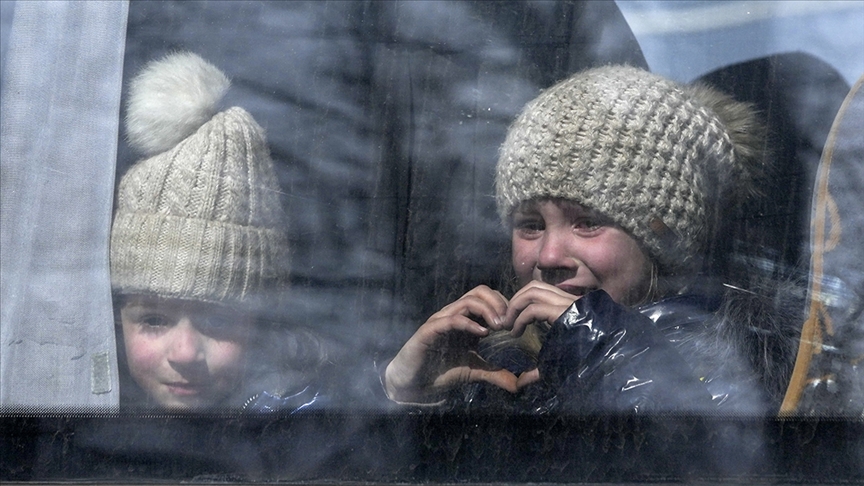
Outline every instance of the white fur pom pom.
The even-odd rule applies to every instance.
[[[146,155],[151,155],[168,150],[193,133],[214,115],[218,105],[230,85],[228,78],[217,68],[194,53],[183,52],[171,54],[159,60],[151,62],[131,81],[126,120],[127,136],[131,145]]]

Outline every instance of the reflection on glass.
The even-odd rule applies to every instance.
[[[281,480],[500,482],[646,481],[656,478],[861,478],[860,423],[763,419],[776,411],[791,367],[789,316],[809,309],[808,357],[791,414],[861,416],[862,299],[860,120],[839,106],[861,68],[861,2],[299,1],[30,2],[2,0],[0,4],[2,115],[2,351],[0,480],[121,478],[212,481]],[[772,171],[752,201],[713,193],[734,184],[725,178],[670,186],[698,188],[709,200],[684,206],[672,222],[705,208],[705,222],[679,228],[667,218],[645,218],[646,208],[670,204],[675,198],[659,196],[673,177],[630,166],[638,157],[627,157],[610,182],[633,179],[624,189],[563,177],[513,179],[512,188],[527,191],[570,184],[589,193],[517,196],[501,218],[494,196],[497,160],[509,128],[529,100],[574,73],[607,64],[638,66],[685,84],[695,77],[752,105],[767,125]],[[227,73],[233,88],[188,131],[146,122],[145,138],[177,138],[147,154],[117,122],[128,114],[131,81],[151,61],[177,51],[194,51]],[[413,364],[421,383],[445,369],[480,373],[481,381],[453,386],[462,376],[388,399],[380,373],[426,319],[453,304],[488,310],[460,320],[477,335],[453,333]],[[585,140],[625,133],[637,120],[622,113],[630,102]],[[820,160],[831,123],[846,113],[846,131],[837,135],[829,178]],[[111,256],[116,323],[112,321],[107,245],[114,204],[118,229]],[[658,150],[657,167],[671,168],[688,143],[671,143]],[[659,188],[623,210],[620,201],[655,181]],[[590,271],[571,278],[567,255]],[[808,272],[815,254],[825,256],[821,274]],[[120,364],[121,413],[115,415],[118,385],[115,352]],[[684,417],[631,412],[699,411]],[[263,217],[254,201],[272,204],[275,213]],[[823,191],[812,191],[820,170],[828,182]],[[704,248],[692,254],[685,247],[690,236]],[[636,142],[664,140],[662,129]],[[549,148],[543,142],[506,146]],[[121,187],[114,199],[114,165]],[[689,119],[685,108],[671,118]]]

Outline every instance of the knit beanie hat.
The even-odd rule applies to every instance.
[[[111,236],[110,262],[113,291],[126,294],[141,294],[208,302],[257,305],[269,302],[267,292],[278,296],[288,274],[288,244],[284,233],[285,219],[279,197],[280,191],[262,129],[248,112],[236,106],[216,114],[216,108],[230,85],[222,72],[195,54],[176,53],[149,64],[131,83],[126,122],[129,143],[148,157],[133,165],[121,179]]]
[[[702,249],[720,201],[753,195],[762,170],[763,130],[750,106],[705,86],[683,86],[640,69],[627,66],[606,66],[578,73],[544,92],[528,104],[512,125],[501,149],[496,176],[496,196],[499,214],[507,225],[515,209],[524,201],[546,198],[564,198],[601,213],[635,237],[665,275],[693,269],[696,254]]]

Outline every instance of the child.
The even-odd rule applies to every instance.
[[[280,348],[269,352],[266,346],[298,339],[298,335],[259,319],[265,309],[278,309],[288,276],[288,250],[280,191],[262,129],[244,109],[236,107],[217,113],[216,107],[230,85],[223,73],[193,53],[176,53],[147,65],[131,83],[126,123],[130,145],[148,155],[129,169],[120,182],[111,236],[110,258],[112,285],[119,316],[120,356],[127,368],[120,401],[126,406],[151,406],[180,409],[244,406],[253,409],[300,406],[315,399],[315,392],[295,380],[305,373],[290,370],[298,353],[279,359]]]
[[[448,396],[483,406],[498,388],[517,396],[516,407],[531,412],[677,411],[763,413],[776,410],[794,358],[795,317],[776,309],[770,299],[701,278],[713,239],[722,238],[727,208],[753,195],[764,170],[763,131],[749,107],[706,87],[683,86],[633,67],[611,66],[584,71],[551,88],[529,103],[510,129],[497,166],[496,195],[500,217],[511,230],[513,270],[520,289],[510,298],[485,286],[477,287],[435,314],[419,328],[385,369],[382,380],[389,398],[402,403],[443,403]],[[494,386],[480,389],[467,383],[484,383]]]

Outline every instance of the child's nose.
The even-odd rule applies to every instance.
[[[169,355],[168,359],[173,363],[182,364],[196,362],[203,358],[201,334],[194,328],[188,319],[184,319],[175,326],[170,347]]]
[[[572,254],[572,234],[568,231],[554,227],[548,227],[544,233],[538,257],[538,269],[576,268],[577,261]]]

